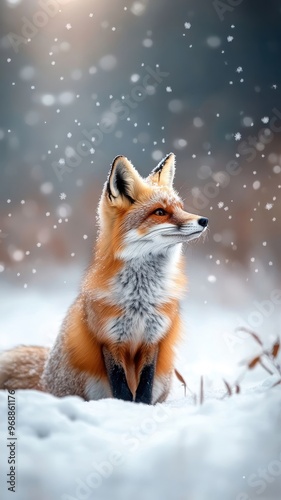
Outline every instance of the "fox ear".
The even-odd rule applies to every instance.
[[[148,178],[151,181],[160,185],[172,187],[175,173],[175,156],[173,153],[169,153],[165,158],[161,160],[159,164],[155,167],[151,173]]]
[[[110,201],[114,201],[120,197],[124,197],[132,203],[134,203],[136,199],[139,186],[141,182],[141,178],[129,160],[124,156],[117,156],[113,161],[109,175],[107,183],[107,193]]]

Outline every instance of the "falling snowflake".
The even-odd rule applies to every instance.
[[[254,181],[253,184],[253,188],[254,190],[258,190],[261,186],[261,185],[260,181]]]
[[[169,86],[167,86],[166,89],[167,92],[172,92],[172,88]]]
[[[266,117],[261,118],[261,121],[265,124],[269,122],[269,117],[265,116]]]
[[[241,139],[241,134],[242,133],[238,132],[236,134],[235,132],[234,138],[235,136],[235,141],[240,141]]]
[[[191,23],[190,22],[186,22],[185,21],[184,26],[186,29],[190,29],[191,27]]]
[[[266,210],[271,210],[273,206],[273,204],[271,203],[267,203],[265,206]]]
[[[67,23],[65,27],[66,27],[67,31],[68,30],[72,29],[72,25],[69,23]]]
[[[63,191],[61,194],[60,192],[60,198],[61,200],[65,200],[66,199],[66,195]]]
[[[228,37],[227,35],[227,40],[228,42],[232,42],[234,38],[234,37],[229,35]]]
[[[219,203],[218,201],[218,208],[222,208],[224,206],[224,202],[220,201]]]
[[[237,73],[241,73],[243,70],[241,66],[240,66],[238,67],[237,67],[236,71]]]

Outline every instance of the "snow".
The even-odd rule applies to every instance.
[[[204,267],[193,266],[189,271],[191,292],[183,307],[184,327],[187,337],[178,351],[177,368],[187,381],[188,387],[197,397],[200,393],[200,376],[204,377],[204,403],[196,405],[189,393],[186,398],[181,383],[175,379],[171,394],[165,403],[153,407],[110,399],[87,403],[76,397],[58,398],[33,391],[20,391],[16,392],[17,489],[13,496],[16,500],[101,500],[105,499],[166,500],[280,500],[281,476],[281,399],[280,386],[270,389],[276,379],[260,369],[251,370],[240,383],[241,393],[227,398],[222,378],[231,383],[245,370],[240,361],[254,357],[260,347],[244,333],[234,335],[234,328],[242,324],[259,332],[260,336],[270,344],[269,332],[276,334],[276,325],[280,324],[280,307],[263,302],[273,299],[267,291],[273,287],[262,274],[261,289],[255,283],[255,303],[242,310],[241,304],[250,302],[241,276],[228,274],[224,268],[218,277],[207,273]],[[4,349],[21,343],[51,346],[58,331],[66,310],[76,296],[82,269],[64,268],[63,272],[56,269],[47,271],[44,286],[37,288],[31,283],[25,291],[10,285],[0,285],[2,316],[2,331],[8,333],[0,338],[0,348]],[[0,457],[1,500],[8,500],[12,495],[6,488],[7,458],[7,394],[0,390],[0,432],[3,452]],[[13,314],[15,302],[18,314]],[[225,294],[226,286],[228,290],[227,302]]]
[[[226,400],[208,399],[201,407],[195,407],[189,398],[175,400],[153,407],[110,399],[87,403],[76,397],[60,399],[34,391],[19,391],[16,395],[17,419],[17,489],[12,498],[22,500],[66,500],[107,499],[121,500],[134,498],[140,500],[182,500],[186,499],[203,500],[211,499],[220,500],[249,500],[255,498],[274,500],[280,499],[281,475],[281,437],[280,433],[281,393],[277,388],[267,392],[258,392],[234,396]],[[7,404],[7,395],[1,391],[0,396],[1,415],[5,415]],[[11,493],[2,485],[2,500],[11,499]],[[6,454],[1,453],[1,471],[6,470]],[[5,427],[2,420],[2,443],[5,438]]]
[[[196,200],[210,183],[217,194],[206,196],[206,215],[212,214],[212,228],[205,252],[191,257],[189,295],[183,303],[184,338],[177,354],[177,368],[187,381],[188,387],[197,398],[203,380],[205,403],[196,406],[191,396],[184,398],[182,385],[177,379],[167,402],[155,408],[112,400],[86,403],[74,396],[60,400],[51,396],[30,391],[17,393],[17,493],[13,495],[20,500],[127,499],[135,498],[189,500],[280,500],[281,455],[280,436],[280,386],[269,390],[275,379],[259,368],[247,372],[240,383],[241,395],[221,399],[226,390],[223,380],[231,384],[242,377],[247,361],[258,355],[258,347],[246,332],[234,332],[241,325],[256,332],[268,348],[280,333],[281,318],[278,273],[278,201],[275,196],[281,169],[273,122],[278,116],[273,90],[279,90],[271,44],[265,44],[268,50],[259,59],[258,43],[247,46],[249,33],[260,33],[260,27],[253,31],[245,2],[233,15],[239,17],[236,24],[220,23],[205,22],[205,9],[183,10],[179,7],[163,14],[153,2],[135,0],[128,6],[108,10],[104,1],[91,13],[92,7],[74,2],[45,0],[45,5],[71,4],[57,16],[47,13],[48,26],[39,29],[34,40],[28,37],[29,44],[15,48],[5,35],[1,40],[6,73],[8,112],[10,97],[22,110],[22,124],[7,112],[0,133],[7,154],[2,183],[10,214],[4,210],[1,231],[0,293],[1,321],[0,351],[18,344],[52,345],[67,310],[77,293],[82,271],[74,267],[83,263],[82,253],[92,239],[87,221],[95,217],[90,205],[98,193],[87,194],[88,183],[94,182],[93,191],[104,182],[111,155],[125,147],[128,155],[145,168],[151,158],[158,163],[172,144],[178,152],[178,185],[188,201],[190,191]],[[85,127],[89,129],[112,124],[113,134],[104,134],[101,144],[90,149],[91,159],[78,168],[68,166],[79,144],[86,146],[80,131]],[[0,454],[1,499],[11,498],[5,483],[7,467],[6,430],[7,395],[0,392],[0,431],[4,453]],[[7,5],[14,8],[12,16],[3,10],[3,21],[20,35],[24,19],[38,19],[38,8],[24,12],[22,0],[5,0]],[[221,171],[232,156],[233,145],[243,173],[229,183],[229,187],[222,193],[225,177]],[[137,96],[125,120],[110,111],[110,101],[119,98],[126,104],[131,91]],[[147,84],[147,68],[157,68],[169,77],[162,82]],[[256,148],[254,181],[244,163],[252,160],[246,156],[245,144]],[[61,271],[47,262],[51,257],[60,258]],[[67,166],[61,174],[51,168],[54,163]],[[69,216],[71,239],[64,223]],[[245,128],[253,127],[253,136],[245,134]],[[144,88],[147,99],[138,90],[140,82]],[[81,56],[80,38],[87,49]],[[250,213],[244,211],[251,197]],[[28,225],[34,221],[34,229],[29,234]],[[163,21],[171,27],[167,36]],[[234,10],[229,0],[226,12]],[[76,192],[83,185],[86,194]],[[261,94],[256,107],[256,93]]]

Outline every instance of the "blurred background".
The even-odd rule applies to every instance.
[[[144,176],[171,150],[177,155],[176,187],[190,211],[209,217],[210,231],[204,243],[198,241],[186,250],[188,274],[190,278],[189,296],[184,309],[187,320],[188,348],[182,364],[196,360],[198,372],[228,371],[231,363],[252,349],[252,340],[246,337],[232,338],[235,327],[242,324],[259,332],[268,341],[280,331],[280,299],[273,301],[274,291],[280,290],[281,140],[280,60],[281,56],[281,1],[264,1],[154,0],[129,1],[123,0],[2,0],[1,5],[0,156],[1,166],[0,261],[2,337],[0,347],[22,342],[50,343],[56,334],[65,311],[77,292],[82,273],[89,261],[95,239],[95,210],[112,160],[118,154],[125,154]]]

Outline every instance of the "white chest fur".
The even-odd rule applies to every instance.
[[[177,292],[175,289],[174,280],[179,253],[178,249],[174,248],[162,255],[151,255],[141,259],[133,259],[127,263],[120,273],[112,281],[111,293],[107,300],[123,309],[123,314],[117,318],[109,320],[106,326],[106,333],[108,337],[116,342],[122,342],[131,341],[135,342],[144,341],[151,343],[157,342],[160,338],[164,336],[170,326],[171,320],[160,311],[160,306],[165,304],[171,299],[177,296]]]

